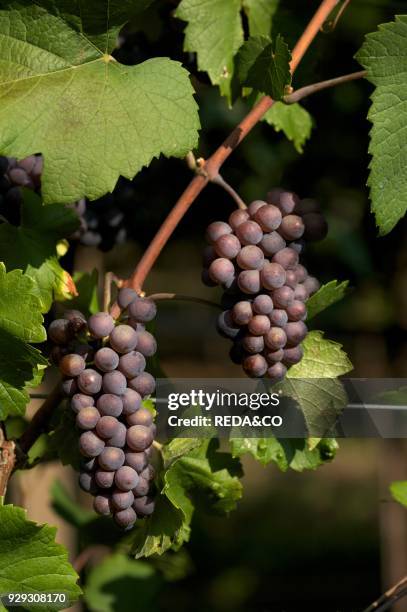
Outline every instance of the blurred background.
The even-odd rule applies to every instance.
[[[175,581],[162,580],[147,610],[195,610],[199,612],[292,612],[304,609],[323,612],[359,612],[407,572],[407,514],[389,497],[388,484],[407,477],[406,444],[399,440],[342,440],[336,460],[314,472],[281,474],[273,465],[265,468],[245,458],[244,499],[229,519],[195,515],[190,543],[185,547],[183,577]],[[303,103],[314,119],[313,133],[301,156],[284,136],[265,124],[258,125],[221,169],[224,177],[246,201],[263,198],[269,189],[278,185],[319,201],[330,224],[328,239],[309,247],[306,257],[308,269],[322,281],[350,279],[352,290],[348,297],[312,321],[314,329],[324,330],[328,338],[341,342],[354,365],[353,377],[407,377],[407,219],[400,222],[390,235],[379,238],[369,207],[367,187],[369,123],[366,119],[372,87],[368,82],[357,81],[310,97]],[[119,189],[126,215],[126,225],[131,239],[103,254],[98,249],[80,247],[75,254],[75,269],[113,271],[123,278],[130,274],[137,260],[192,176],[183,161],[160,159],[139,174],[133,182],[121,181]],[[215,328],[216,311],[201,305],[176,301],[160,303],[156,332],[161,366],[167,375],[185,377],[240,376],[240,369],[228,360],[229,343],[217,335]],[[182,24],[170,16],[176,2],[157,1],[142,33],[135,29],[117,55],[124,63],[137,63],[151,56],[168,55],[185,63],[192,72],[203,125],[198,156],[208,157],[249,109],[240,101],[231,110],[194,64],[194,57],[182,52]],[[220,188],[210,184],[193,205],[159,259],[146,284],[146,293],[173,292],[219,301],[221,290],[205,288],[200,281],[205,228],[211,221],[227,219],[235,203]],[[405,10],[405,1],[353,0],[333,31],[320,34],[295,75],[294,87],[361,69],[353,57],[367,34]],[[37,468],[24,478],[14,492],[17,502],[22,494],[31,519],[61,521],[54,515],[47,515],[47,485],[56,478],[62,479],[73,495],[79,497],[71,471],[54,466]],[[273,28],[293,44],[319,2],[285,0],[277,11]],[[74,557],[76,546],[74,533],[64,525],[59,532]],[[136,593],[131,601],[117,600],[114,611],[138,610]],[[395,611],[407,610],[407,604],[401,602]]]

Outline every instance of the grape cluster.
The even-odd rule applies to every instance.
[[[20,207],[22,200],[22,193],[21,188],[24,187],[34,190],[40,189],[41,180],[41,176],[43,168],[43,159],[41,155],[32,155],[22,160],[18,161],[14,158],[0,156],[0,213],[10,222],[16,225],[20,223]]]
[[[87,320],[81,312],[74,310],[67,311],[63,318],[54,320],[49,326],[48,336],[53,345],[51,355],[63,375],[63,391],[70,399],[70,405],[76,416],[76,425],[81,432],[79,440],[79,449],[84,458],[79,480],[80,487],[94,496],[94,510],[102,515],[113,515],[115,521],[121,528],[130,529],[138,518],[150,515],[154,509],[152,490],[154,471],[150,461],[156,428],[150,411],[142,405],[142,400],[155,391],[155,381],[152,375],[145,371],[146,359],[155,353],[157,346],[153,336],[144,326],[156,316],[156,305],[152,300],[138,297],[134,291],[128,288],[119,290],[118,301],[127,314],[118,325],[106,311],[94,314]]]
[[[307,335],[307,328],[304,322],[307,316],[306,300],[320,288],[317,279],[309,275],[306,269],[299,261],[306,241],[321,240],[327,234],[327,225],[316,202],[312,200],[300,200],[294,193],[275,188],[267,194],[267,201],[255,200],[247,208],[233,211],[227,223],[221,221],[210,224],[207,230],[206,237],[209,244],[204,253],[203,282],[210,286],[220,285],[224,288],[223,303],[225,309],[218,318],[218,330],[224,336],[233,340],[230,356],[234,363],[242,364],[244,370],[250,377],[269,377],[274,383],[283,379],[289,367],[299,362],[303,354],[301,343]]]

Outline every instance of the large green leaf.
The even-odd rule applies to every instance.
[[[14,592],[25,593],[64,592],[70,602],[76,601],[81,593],[80,589],[77,584],[78,576],[69,563],[66,549],[55,541],[56,528],[45,525],[39,525],[27,519],[24,510],[10,505],[0,506],[0,593],[10,593]],[[66,605],[55,606],[47,604],[39,605],[25,605],[23,609],[32,610],[45,610],[66,609]]]
[[[157,608],[157,597],[161,584],[161,580],[152,566],[146,562],[132,559],[119,553],[108,557],[89,572],[84,593],[87,606],[91,612],[150,612]]]
[[[130,178],[159,155],[182,156],[196,145],[199,122],[197,108],[188,74],[179,63],[166,58],[155,58],[135,66],[122,66],[92,40],[65,20],[63,12],[55,11],[55,2],[32,3],[16,1],[3,3],[0,13],[0,53],[4,59],[0,65],[0,112],[1,152],[21,158],[34,152],[42,152],[45,158],[42,188],[45,203],[70,203],[85,195],[94,200],[112,189],[120,175]],[[107,24],[110,12],[104,15]],[[117,10],[118,2],[112,4]]]
[[[56,295],[69,294],[73,289],[73,285],[69,286],[71,278],[59,264],[56,249],[59,240],[72,234],[78,225],[78,218],[72,211],[57,204],[44,207],[39,196],[32,192],[26,191],[22,211],[21,226],[17,227],[12,224],[4,223],[0,225],[0,258],[5,264],[8,270],[22,269],[34,282],[34,288],[41,302],[41,308],[43,312],[48,311]]]
[[[345,296],[349,285],[349,281],[344,281],[339,283],[336,279],[322,286],[314,295],[312,295],[307,301],[308,320],[312,318],[330,306],[339,301]]]
[[[136,528],[133,540],[133,553],[138,557],[149,556],[162,553],[169,549],[177,550],[190,537],[190,525],[195,507],[199,504],[206,511],[224,513],[233,510],[242,493],[242,487],[238,477],[242,475],[239,461],[233,459],[227,454],[217,452],[217,441],[200,440],[200,445],[192,448],[185,444],[183,454],[176,440],[168,445],[175,445],[176,449],[167,453],[170,458],[170,464],[162,475],[163,487],[157,501],[157,507],[152,517]]]
[[[219,85],[222,93],[229,96],[230,92],[230,85],[233,73],[233,58],[243,41],[243,32],[240,13],[241,5],[241,0],[182,0],[175,13],[176,17],[186,22],[184,50],[197,53],[197,61],[199,70],[207,72],[213,84]]]
[[[270,36],[272,25],[272,19],[278,8],[280,0],[243,0],[243,7],[248,17],[250,35],[255,36],[259,35]]]
[[[353,367],[349,359],[339,343],[326,339],[322,331],[310,331],[302,345],[304,354],[300,363],[291,367],[288,372],[287,378],[291,379],[306,378],[335,378],[351,371]]]
[[[277,132],[282,131],[289,140],[292,141],[294,146],[299,153],[303,153],[303,148],[305,143],[310,137],[313,125],[313,120],[309,112],[298,103],[292,104],[287,104],[280,101],[274,103],[264,116],[263,120],[273,127]]]
[[[291,83],[290,63],[291,55],[287,45],[282,37],[278,34],[274,45],[268,37],[262,36],[251,37],[240,49],[236,59],[237,74],[242,85],[250,87],[256,91],[269,95],[275,100],[279,100],[284,96],[286,87]]]
[[[307,469],[315,469],[334,458],[338,446],[336,440],[331,438],[320,440],[314,448],[310,449],[306,439],[279,439],[271,437],[269,438],[236,438],[230,440],[232,449],[233,456],[240,457],[246,454],[251,454],[253,458],[262,464],[266,465],[272,462],[276,463],[280,470],[285,471],[289,468],[300,472]]]
[[[407,69],[407,15],[397,16],[395,21],[380,25],[378,31],[367,35],[365,42],[356,56],[357,60],[367,69],[367,78],[376,86],[372,96],[372,104],[368,116],[373,125],[370,134],[371,140],[369,150],[372,156],[368,182],[373,211],[381,234],[387,234],[407,211],[407,133],[405,128],[407,120],[407,84],[405,76]]]

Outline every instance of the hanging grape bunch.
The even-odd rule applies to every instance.
[[[317,279],[309,275],[306,269],[299,261],[305,242],[324,239],[327,232],[327,225],[316,202],[312,200],[301,200],[292,192],[275,189],[268,193],[266,201],[258,200],[251,203],[247,209],[239,209],[232,212],[227,223],[220,221],[209,224],[206,237],[210,245],[205,249],[203,281],[210,286],[221,285],[224,289],[223,303],[226,308],[218,318],[218,330],[224,336],[234,341],[230,356],[233,361],[242,365],[245,372],[252,377],[269,377],[274,383],[283,379],[289,367],[299,362],[303,354],[301,343],[308,333],[305,322],[307,315],[306,300],[320,288]]]
[[[43,159],[41,155],[32,155],[18,162],[15,158],[9,158],[4,156],[0,156],[0,213],[11,223],[17,225],[20,223],[20,206],[22,202],[22,193],[21,188],[24,187],[34,190],[40,189],[41,180],[41,176],[43,168]]]
[[[142,406],[142,400],[154,393],[155,381],[152,375],[145,371],[146,359],[156,352],[156,342],[152,334],[145,329],[145,324],[155,318],[156,306],[152,300],[138,297],[134,291],[126,288],[119,291],[118,302],[125,314],[117,324],[107,312],[100,312],[91,316],[88,321],[79,311],[67,311],[63,318],[54,320],[49,326],[48,336],[53,345],[51,355],[64,377],[63,388],[65,394],[70,397],[70,405],[76,416],[76,424],[81,433],[79,440],[80,452],[85,458],[79,480],[81,488],[94,496],[94,510],[102,515],[113,515],[115,521],[121,528],[130,529],[138,518],[150,515],[155,508],[152,493],[154,470],[150,462],[155,429],[151,412]]]

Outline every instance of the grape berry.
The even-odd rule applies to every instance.
[[[94,496],[94,510],[101,515],[113,515],[115,522],[122,528],[131,529],[137,518],[150,515],[154,509],[153,488],[154,470],[150,462],[155,430],[152,413],[142,406],[142,400],[155,392],[155,379],[145,370],[147,358],[154,354],[157,348],[155,338],[144,329],[144,323],[153,319],[157,311],[155,303],[148,299],[139,297],[133,290],[121,289],[117,299],[129,316],[122,322],[116,323],[108,313],[102,312],[93,315],[87,320],[81,312],[74,310],[67,311],[62,319],[56,319],[49,326],[48,337],[53,345],[51,355],[64,376],[63,389],[70,398],[71,407],[76,416],[76,426],[80,432],[79,449],[84,458],[79,481],[81,488]]]
[[[210,224],[206,232],[206,238],[209,244],[204,253],[203,281],[210,286],[221,285],[225,291],[222,302],[226,308],[218,317],[218,332],[234,342],[230,354],[232,362],[240,364],[248,375],[254,377],[268,376],[273,383],[283,379],[289,367],[299,362],[302,357],[301,345],[307,334],[307,328],[304,322],[307,316],[306,300],[320,288],[317,279],[308,275],[306,268],[299,262],[306,241],[322,240],[326,235],[327,225],[317,203],[312,200],[300,200],[294,193],[275,188],[267,194],[267,201],[257,200],[251,203],[246,210],[234,210],[226,223],[220,220]]]

